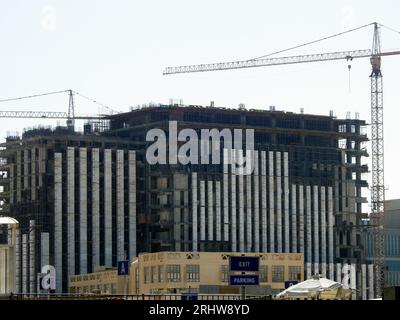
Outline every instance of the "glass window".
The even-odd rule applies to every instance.
[[[260,266],[259,274],[260,278],[260,282],[268,282],[268,267],[266,266]]]
[[[299,266],[289,266],[289,280],[293,280],[300,281],[301,279],[301,267]]]
[[[111,286],[111,294],[116,294],[117,293],[116,290],[116,285],[114,282]]]
[[[187,265],[186,268],[186,278],[187,282],[199,282],[200,280],[200,266],[198,265]]]
[[[284,280],[284,266],[272,266],[272,282],[283,282]]]
[[[159,282],[164,282],[164,266],[159,266],[158,268],[159,278],[158,276]]]
[[[143,269],[144,279],[144,283],[149,283],[150,281],[150,268],[148,267],[144,267]]]
[[[228,266],[226,265],[222,265],[221,268],[221,282],[228,282]]]
[[[180,282],[181,280],[181,276],[180,265],[167,265],[167,276],[168,282]]]
[[[110,290],[111,292],[110,287],[111,287],[110,284],[104,284],[104,293],[109,294],[110,294]]]
[[[157,282],[157,270],[156,266],[152,266],[151,269],[151,283],[153,283]]]

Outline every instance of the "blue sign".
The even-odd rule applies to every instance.
[[[298,283],[299,282],[294,280],[292,281],[285,281],[284,286],[285,284],[285,289],[289,288],[289,287],[294,285]]]
[[[231,256],[230,259],[230,270],[233,271],[244,271],[242,272],[250,271],[255,272],[259,271],[259,257],[255,257],[235,256]]]
[[[182,293],[181,298],[181,300],[188,300],[192,301],[194,300],[198,300],[198,296],[197,293]]]
[[[126,261],[118,261],[118,276],[124,276],[129,274],[129,261],[125,260]]]
[[[238,285],[242,286],[251,285],[259,285],[259,276],[257,275],[230,275],[229,281],[230,285]]]

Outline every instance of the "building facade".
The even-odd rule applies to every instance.
[[[149,204],[143,220],[152,236],[146,247],[147,252],[168,251],[208,251],[304,253],[306,278],[318,273],[332,279],[343,279],[343,266],[354,265],[356,270],[352,277],[353,286],[359,288],[358,296],[374,295],[373,288],[369,284],[373,277],[371,266],[366,265],[361,221],[368,216],[362,209],[367,200],[362,194],[363,188],[367,187],[366,175],[368,170],[362,159],[368,156],[365,143],[369,140],[364,132],[365,121],[357,119],[338,119],[332,116],[323,116],[288,113],[272,110],[243,110],[207,107],[155,106],[113,116],[110,120],[110,135],[145,141],[149,129],[161,129],[165,134],[165,139],[175,138],[185,130],[193,130],[199,138],[203,129],[228,130],[233,133],[235,129],[254,129],[254,170],[248,175],[241,174],[235,166],[208,164],[183,165],[179,163],[149,166],[148,173],[150,192],[147,200]],[[221,137],[219,147],[221,160],[246,154],[246,143],[244,138],[240,147],[229,148]],[[176,122],[176,129],[171,131],[171,122]],[[185,143],[179,142],[178,147]]]
[[[116,270],[99,271],[91,274],[79,275],[70,277],[69,292],[76,294],[99,292],[103,294],[110,293],[138,295],[147,294],[202,293],[206,293],[208,287],[212,287],[220,293],[239,293],[239,287],[229,286],[229,258],[233,253],[221,252],[160,252],[156,253],[140,254],[131,264],[128,278],[119,277]],[[260,286],[259,293],[276,293],[284,289],[284,281],[304,281],[304,269],[303,254],[297,253],[269,253],[256,255],[260,257],[260,267],[259,272]],[[248,256],[256,256],[251,253],[238,253],[233,255]]]
[[[5,187],[7,208],[10,214],[20,222],[15,244],[16,258],[16,292],[33,293],[37,291],[37,275],[45,265],[54,265],[56,272],[56,293],[67,292],[69,275],[91,272],[98,266],[115,266],[118,260],[129,259],[136,256],[136,153],[128,143],[92,135],[85,135],[67,132],[59,128],[55,130],[34,130],[26,132],[22,139],[18,137],[7,139],[7,148],[1,151],[1,156],[8,161],[2,168],[6,173],[7,179]]]

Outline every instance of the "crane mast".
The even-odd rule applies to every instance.
[[[73,91],[68,89],[69,99],[68,115],[67,126],[69,128],[74,129],[75,123],[75,111],[74,100]]]
[[[374,31],[372,51],[372,55],[370,59],[372,70],[370,77],[371,79],[371,130],[372,152],[372,175],[371,198],[371,222],[373,229],[374,257],[375,289],[378,296],[381,296],[384,283],[384,241],[383,218],[385,210],[385,196],[384,173],[384,154],[383,109],[383,82],[381,68],[381,52],[379,27],[377,23],[374,24]]]

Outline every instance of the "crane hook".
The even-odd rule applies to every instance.
[[[352,58],[348,58],[347,61],[349,62],[348,65],[348,86],[349,94],[351,94],[351,69],[352,65],[351,64]]]

